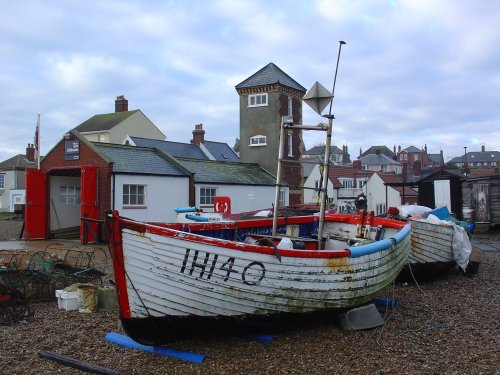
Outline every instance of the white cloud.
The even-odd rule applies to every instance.
[[[274,62],[307,89],[317,80],[330,89],[332,85],[339,40],[344,40],[333,109],[336,116],[333,139],[338,145],[347,140],[352,156],[374,144],[427,146],[435,154],[442,147],[447,155],[461,154],[464,145],[479,148],[480,141],[499,149],[500,52],[500,27],[496,19],[500,5],[491,1],[441,0],[363,1],[359,0],[219,1],[91,1],[82,3],[57,0],[49,2],[33,0],[27,3],[1,2],[0,11],[11,15],[0,24],[0,80],[4,93],[0,106],[0,133],[9,135],[9,141],[0,140],[0,161],[22,152],[33,137],[37,112],[42,114],[44,152],[60,139],[63,133],[95,114],[113,112],[115,95],[126,95],[131,109],[140,108],[172,140],[189,142],[194,124],[203,123],[210,140],[229,139],[230,146],[238,135],[239,117],[239,99],[234,86],[270,62]],[[322,120],[304,105],[304,123],[316,123]],[[307,133],[304,138],[309,147],[318,142],[317,136]]]

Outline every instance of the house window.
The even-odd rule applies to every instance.
[[[267,99],[268,95],[266,92],[265,94],[261,94],[249,95],[248,98],[248,106],[250,107],[267,106]]]
[[[280,207],[281,207],[285,206],[286,202],[286,190],[284,189],[280,189],[279,194],[279,201],[278,203]]]
[[[267,141],[266,136],[261,135],[257,135],[250,138],[250,145],[248,146],[263,146],[267,145]]]
[[[105,142],[105,136],[104,134],[100,134],[96,137],[98,137],[98,140],[96,141],[103,143],[101,142]]]
[[[293,135],[294,134],[290,133],[288,135],[288,155],[289,157],[293,157]]]
[[[6,174],[2,173],[0,175],[0,189],[5,189],[5,175]]]
[[[145,185],[141,185],[123,184],[123,206],[145,206]]]
[[[288,116],[293,116],[293,105],[292,107],[293,102],[292,97],[288,97]]]
[[[216,188],[207,188],[201,187],[200,190],[200,205],[213,205],[215,196],[216,196],[217,190]]]
[[[353,180],[349,180],[343,179],[345,180],[341,180],[343,187],[344,188],[352,188],[353,186]]]
[[[376,206],[376,215],[380,215],[386,212],[386,204],[384,203],[377,203]]]
[[[407,156],[409,156],[405,153],[400,155],[400,159],[401,161],[405,161],[407,160]]]
[[[414,161],[418,161],[419,159],[419,155],[418,154],[414,154]]]
[[[79,205],[81,201],[80,200],[80,193],[81,195],[80,187],[76,186],[60,186],[60,203],[64,204],[65,205]]]

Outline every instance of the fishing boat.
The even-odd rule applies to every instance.
[[[409,223],[412,227],[411,242],[411,250],[407,265],[398,278],[399,280],[416,278],[420,280],[436,278],[457,267],[466,272],[469,262],[469,258],[472,248],[468,235],[470,229],[467,224],[453,219],[446,206],[433,209],[422,206],[410,205],[397,207],[399,217]]]
[[[317,317],[335,318],[338,312],[366,304],[392,283],[406,262],[410,251],[411,226],[401,221],[374,217],[373,213],[362,211],[358,214],[326,214],[328,170],[333,114],[329,113],[326,117],[329,123],[312,126],[296,124],[287,116],[282,116],[273,216],[244,220],[196,221],[169,223],[152,223],[140,222],[121,217],[118,211],[109,212],[106,219],[121,321],[126,332],[133,339],[144,344],[162,344],[199,336],[227,334],[236,335],[264,329],[271,330],[292,327],[303,321],[315,322]],[[320,188],[320,209],[318,214],[290,216],[279,216],[279,198],[284,141],[289,131],[318,130],[326,132],[326,141],[322,184]],[[317,113],[322,112],[334,95],[316,83],[303,99],[316,101]]]
[[[449,270],[459,267],[463,272],[467,272],[472,246],[465,228],[450,220],[442,220],[431,213],[426,219],[409,219],[412,229],[412,245],[409,260],[409,264],[418,277],[433,277],[438,276]]]
[[[289,326],[318,313],[330,313],[333,319],[335,312],[366,304],[392,283],[406,262],[410,249],[410,226],[401,221],[363,216],[342,214],[325,215],[323,236],[318,243],[319,216],[313,215],[283,218],[278,218],[278,234],[272,235],[273,217],[235,222],[152,224],[125,219],[114,210],[107,218],[121,321],[126,333],[136,341],[146,344],[168,343],[202,335],[233,334],[252,332],[263,327]],[[368,238],[357,237],[356,233],[366,233]]]

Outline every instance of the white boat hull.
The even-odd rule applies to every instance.
[[[243,236],[266,236],[265,232],[270,219],[257,220],[265,225],[252,227],[247,223],[176,224],[161,226],[135,222],[115,216],[115,221],[110,225],[111,243],[121,319],[126,331],[134,340],[146,343],[171,342],[206,333],[237,332],[244,325],[252,325],[267,322],[274,327],[277,323],[306,314],[326,313],[362,305],[370,301],[395,280],[409,256],[411,228],[400,222],[394,222],[398,229],[387,228],[391,237],[378,241],[367,239],[368,244],[348,247],[347,243],[338,249],[310,250],[318,242],[312,238],[305,248],[276,249],[276,247],[219,239],[240,230]],[[281,219],[285,222],[296,221],[290,227],[301,232],[317,229],[317,216]],[[356,226],[356,217],[350,218],[344,214],[340,227]],[[325,232],[334,232],[334,220],[328,218]],[[289,228],[282,225],[282,232]],[[206,235],[194,234],[206,231]]]
[[[298,258],[283,256],[280,263],[275,256],[215,247],[147,233],[142,235],[126,230],[123,235],[125,266],[131,280],[127,283],[127,292],[133,317],[161,316],[165,315],[232,316],[252,314],[271,314],[279,312],[305,312],[321,309],[345,308],[367,302],[391,282],[405,263],[408,252],[389,249],[382,254],[378,253],[356,258]],[[402,246],[409,247],[409,238]]]
[[[433,263],[441,263],[454,262],[453,243],[454,231],[452,226],[429,223],[417,220],[410,220],[412,228],[411,244],[411,251],[409,259],[410,263],[418,264]]]

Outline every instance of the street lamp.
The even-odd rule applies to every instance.
[[[466,178],[467,176],[467,146],[464,146],[464,172]]]

